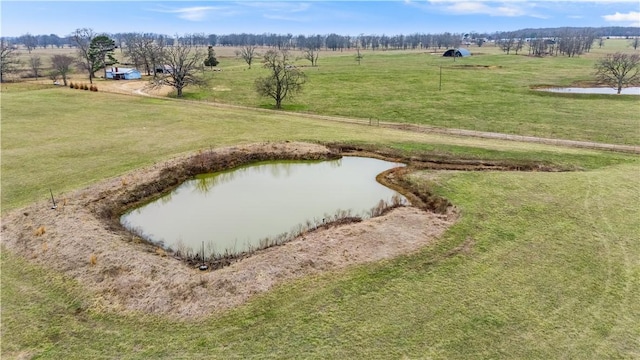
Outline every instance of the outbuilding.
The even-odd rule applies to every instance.
[[[156,73],[169,74],[173,72],[173,67],[170,65],[158,65],[157,67],[156,65],[155,71]]]
[[[112,67],[111,69],[107,69],[106,74],[106,78],[109,79],[120,80],[124,80],[141,79],[141,74],[139,70],[131,68],[126,68]]]
[[[455,49],[448,49],[448,50],[444,52],[443,56],[446,57],[466,57],[471,56],[471,54],[469,50],[462,48],[457,48]]]

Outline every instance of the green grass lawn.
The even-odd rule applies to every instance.
[[[593,82],[594,65],[597,58],[611,49],[594,49],[591,54],[573,58],[555,56],[540,58],[502,53],[476,48],[478,55],[455,60],[423,51],[393,52],[369,51],[359,66],[351,53],[320,52],[319,66],[302,68],[309,78],[303,91],[284,104],[286,110],[395,122],[423,124],[442,127],[620,144],[640,144],[640,97],[578,94],[557,94],[537,91],[530,88],[543,85],[568,86],[576,83]],[[249,70],[236,59],[221,59],[222,72],[208,72],[209,83],[208,87],[185,89],[185,98],[267,108],[274,106],[269,99],[258,97],[253,86],[255,79],[267,72],[258,65]],[[298,60],[298,65],[307,65],[308,61]]]
[[[349,142],[398,144],[411,150],[476,158],[533,161],[549,161],[566,166],[600,166],[626,158],[621,155],[566,149],[559,153],[557,147],[466,138],[433,134],[418,134],[370,126],[339,124],[278,112],[255,112],[248,110],[221,109],[198,103],[187,105],[178,101],[152,99],[104,93],[87,92],[55,87],[37,88],[19,86],[3,91],[1,108],[2,116],[2,211],[49,197],[49,189],[58,194],[164,160],[168,157],[186,152],[233,144],[266,141],[296,140],[329,142],[342,141]],[[401,145],[410,141],[413,145]]]
[[[74,283],[4,252],[2,256],[2,280],[3,354],[14,356],[25,353],[44,358],[175,358],[196,357],[219,358],[427,358],[575,358],[588,359],[640,357],[640,266],[637,261],[640,250],[637,162],[582,172],[560,173],[476,173],[446,172],[436,176],[435,188],[459,207],[463,217],[437,245],[415,254],[334,274],[306,278],[280,287],[238,309],[200,321],[176,322],[150,316],[129,316],[81,311],[90,301]],[[471,241],[470,251],[451,256],[447,254],[466,241]],[[421,172],[413,180],[423,181]]]
[[[436,244],[412,255],[286,283],[236,309],[196,321],[173,321],[159,316],[115,314],[91,308],[92,298],[71,279],[2,250],[1,256],[2,358],[79,359],[96,358],[339,358],[480,358],[591,359],[640,357],[640,214],[639,156],[516,142],[406,132],[370,126],[329,122],[276,112],[220,109],[203,104],[43,87],[37,89],[2,84],[2,212],[47,198],[49,187],[58,195],[196,149],[252,142],[290,140],[330,142],[335,141],[386,146],[404,151],[492,160],[538,161],[578,170],[570,172],[416,172],[411,181],[428,184],[458,207],[462,217]],[[616,113],[620,104],[638,104],[629,100],[590,98],[566,100]],[[592,131],[595,139],[607,130],[606,119],[589,113],[594,127],[574,131]],[[548,101],[561,98],[533,94],[523,89],[520,96]],[[522,123],[537,123],[535,113],[523,112]],[[496,109],[500,113],[512,111],[507,100]],[[613,125],[634,134],[628,125]],[[467,251],[455,251],[465,244]]]

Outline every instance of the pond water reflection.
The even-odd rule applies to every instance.
[[[542,88],[537,90],[544,91],[562,93],[569,93],[592,94],[617,94],[617,90],[612,88],[602,87],[580,88],[582,87],[568,87],[566,88]],[[629,87],[621,89],[621,95],[640,95],[640,87]]]
[[[359,157],[344,157],[337,160],[316,162],[284,161],[254,164],[223,172],[201,175],[184,183],[170,193],[155,201],[124,214],[120,222],[129,229],[142,234],[147,240],[174,248],[183,246],[199,250],[203,241],[208,246],[207,253],[240,252],[256,246],[261,239],[289,232],[298,225],[311,221],[321,223],[325,217],[333,216],[339,210],[349,210],[352,216],[368,217],[368,211],[382,200],[390,202],[398,193],[378,183],[375,179],[376,175],[388,169],[405,165],[375,159]]]

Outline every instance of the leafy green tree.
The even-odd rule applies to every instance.
[[[207,57],[204,61],[204,65],[210,67],[214,67],[218,65],[219,63],[215,55],[215,50],[214,52],[213,46],[208,46],[208,53]]]
[[[302,86],[306,81],[306,75],[301,71],[292,65],[291,55],[285,50],[269,50],[264,56],[263,62],[263,67],[269,71],[269,76],[256,79],[255,86],[257,91],[260,95],[274,99],[276,103],[274,108],[280,109],[283,100],[302,90]]]
[[[100,69],[104,69],[104,76],[106,79],[106,67],[116,63],[117,61],[114,56],[114,52],[116,47],[115,41],[106,35],[100,35],[93,38],[90,43],[89,50],[89,55],[91,66],[91,72],[94,73]]]

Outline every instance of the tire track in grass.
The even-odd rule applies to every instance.
[[[596,199],[595,203],[599,216],[604,227],[607,231],[610,241],[603,240],[607,249],[607,285],[605,294],[621,293],[621,299],[616,302],[611,301],[611,304],[617,304],[617,311],[613,312],[614,317],[613,324],[608,336],[611,337],[614,331],[624,330],[627,324],[637,322],[638,319],[629,318],[629,313],[633,314],[631,296],[638,293],[632,289],[634,288],[633,275],[634,263],[629,253],[629,248],[624,239],[617,235],[615,228],[611,221],[607,210],[603,208],[603,202]],[[621,290],[617,290],[611,284],[613,277],[613,258],[610,244],[618,248],[615,258],[623,260],[620,275],[621,279],[620,286]],[[601,341],[598,347],[598,353],[602,353],[602,349],[605,343]],[[589,186],[593,185],[591,178],[588,176]],[[598,308],[602,309],[604,298],[600,303]],[[638,346],[635,351],[638,356]],[[592,211],[586,213],[593,214]]]
[[[590,307],[589,311],[593,317],[590,327],[592,331],[596,328],[598,324],[607,320],[603,318],[602,310],[605,305],[605,300],[612,289],[613,269],[612,259],[613,255],[609,242],[602,233],[601,231],[594,231],[592,234],[596,240],[600,243],[604,250],[604,255],[606,263],[606,277],[603,288],[596,302]],[[590,224],[594,224],[599,220],[603,221],[608,225],[608,220],[602,210],[599,199],[593,199],[599,191],[593,191],[595,186],[592,178],[593,173],[585,173],[586,186],[586,190],[583,203],[584,211]],[[597,353],[601,353],[604,342],[601,341],[596,344]],[[609,236],[614,235],[609,230]]]
[[[594,318],[592,329],[602,329],[601,324],[611,323],[611,328],[602,334],[602,341],[597,342],[595,346],[595,353],[604,356],[611,356],[611,349],[607,348],[619,333],[625,334],[626,325],[635,322],[628,314],[632,311],[631,298],[634,294],[633,287],[633,271],[634,265],[629,253],[629,249],[624,239],[619,236],[607,210],[603,206],[603,202],[595,196],[604,193],[595,187],[601,188],[600,183],[595,184],[593,177],[599,174],[586,173],[587,189],[584,202],[585,214],[589,214],[588,220],[592,223],[597,223],[601,224],[596,228],[605,229],[593,233],[604,249],[604,254],[606,262],[606,279],[601,295],[596,303],[592,306]],[[613,259],[622,260],[620,272],[615,270],[616,264]],[[616,301],[608,301],[611,297],[616,298],[621,297]],[[618,351],[624,352],[626,350],[618,348]],[[610,307],[609,312],[605,307]]]

